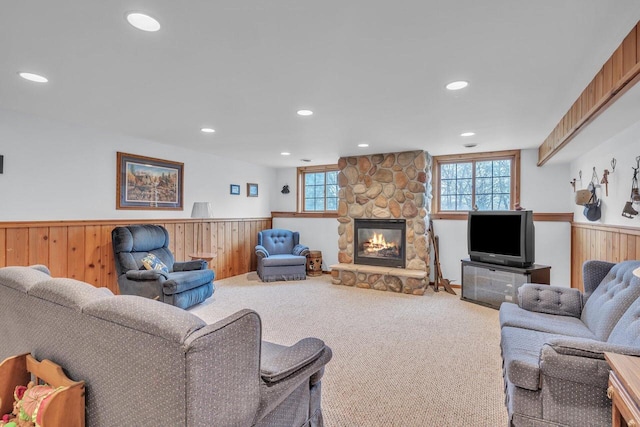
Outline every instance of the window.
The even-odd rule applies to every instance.
[[[336,165],[328,165],[324,166],[302,167],[298,168],[299,186],[300,191],[298,196],[300,212],[335,212],[338,208],[338,169]]]
[[[455,217],[476,207],[480,210],[511,210],[519,200],[519,185],[520,151],[510,151],[434,157],[434,189],[436,193],[433,212],[437,215],[450,213],[450,217]]]

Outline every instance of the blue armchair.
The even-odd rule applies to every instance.
[[[209,269],[206,261],[201,260],[182,262],[175,262],[173,254],[169,249],[169,236],[167,231],[164,227],[155,225],[132,225],[123,227],[116,227],[112,232],[112,243],[120,293],[130,295],[136,295],[158,300],[185,309],[201,302],[212,296],[214,289],[213,283],[214,272]],[[158,269],[146,270],[142,260],[150,254],[154,256],[166,266],[166,271]]]
[[[257,256],[257,271],[258,275],[262,281],[267,282],[281,280],[306,280],[306,256],[309,252],[309,247],[299,244],[299,233],[281,229],[269,229],[258,232],[258,244],[255,248],[255,252]]]

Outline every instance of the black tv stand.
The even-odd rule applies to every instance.
[[[504,301],[517,303],[517,289],[524,283],[550,284],[550,266],[533,264],[529,267],[514,267],[475,261],[464,258],[461,262],[462,276],[462,292],[461,299],[498,309]]]

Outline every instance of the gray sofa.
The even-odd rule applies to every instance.
[[[124,425],[209,427],[216,426],[322,426],[321,381],[325,365],[331,358],[331,351],[320,339],[306,338],[289,347],[261,341],[261,320],[257,313],[244,309],[210,326],[194,315],[179,308],[138,296],[115,296],[108,290],[71,279],[51,278],[46,267],[0,267],[0,361],[10,356],[30,352],[38,359],[49,359],[61,365],[71,379],[86,381],[86,420],[89,427]]]
[[[267,229],[258,232],[258,239],[255,251],[257,258],[257,273],[261,280],[267,282],[282,280],[306,280],[306,257],[309,253],[309,248],[299,243],[300,233],[282,229]]]
[[[519,289],[518,304],[504,303],[500,307],[501,344],[506,400],[510,426],[602,426],[611,424],[611,402],[606,395],[609,367],[604,358],[604,351],[640,356],[640,279],[632,274],[640,265],[640,261],[626,261],[616,264],[599,261],[588,261],[583,266],[584,294],[575,289],[533,284],[526,284]]]

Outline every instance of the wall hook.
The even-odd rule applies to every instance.
[[[582,170],[580,170],[578,176],[579,176],[579,180],[582,184]]]
[[[611,163],[610,161],[611,165],[611,173],[615,172],[615,169],[617,161],[615,158],[612,158]]]
[[[576,178],[573,178],[573,180],[569,182],[572,187],[574,192],[576,191]]]

